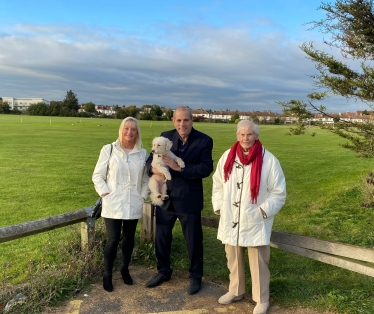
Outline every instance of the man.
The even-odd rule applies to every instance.
[[[164,155],[163,160],[169,168],[173,179],[167,181],[167,193],[169,197],[161,207],[156,206],[156,228],[155,245],[158,274],[145,285],[150,288],[155,287],[166,281],[170,280],[172,273],[170,257],[171,252],[172,232],[176,219],[180,221],[187,248],[190,261],[190,285],[188,289],[188,294],[195,294],[200,290],[203,273],[203,238],[201,222],[201,211],[203,207],[203,190],[202,179],[209,176],[213,170],[212,149],[214,140],[205,134],[194,129],[191,109],[183,106],[175,110],[172,120],[175,130],[166,131],[160,135],[173,141],[172,152],[184,161],[186,167],[182,168],[172,159]],[[158,174],[157,170],[151,167],[153,156],[152,153],[147,160],[147,170],[149,175]]]

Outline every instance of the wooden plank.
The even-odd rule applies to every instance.
[[[94,219],[92,218],[87,218],[85,222],[81,222],[81,246],[83,250],[89,250],[92,248],[94,240],[95,230],[95,226]]]
[[[218,229],[219,219],[211,217],[202,216],[201,219],[203,227],[204,226]]]
[[[374,265],[367,264],[356,262],[358,261],[345,259],[339,257],[328,254],[315,251],[295,246],[282,243],[279,243],[272,241],[271,245],[272,247],[303,256],[325,263],[332,265],[362,274],[369,276],[374,277]]]
[[[359,260],[371,263],[374,263],[374,250],[357,246],[328,241],[310,237],[303,236],[295,234],[287,233],[273,230],[271,238],[272,242],[282,243],[321,252],[325,253]]]
[[[50,217],[38,220],[32,221],[11,226],[2,228],[0,228],[0,243],[1,243],[17,239],[51,230],[73,224],[87,220],[88,214],[91,210],[91,207],[90,207],[76,211]]]
[[[140,238],[140,239],[142,243],[147,240],[148,241],[154,241],[155,237],[155,231],[156,229],[154,211],[154,206],[149,202],[147,202],[143,204],[143,210],[141,223]]]

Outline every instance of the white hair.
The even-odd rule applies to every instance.
[[[258,125],[249,120],[242,120],[238,122],[237,126],[237,130],[236,134],[238,135],[240,130],[243,129],[247,130],[251,130],[257,135],[257,139],[259,137],[260,133],[260,131]]]

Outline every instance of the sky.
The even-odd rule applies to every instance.
[[[229,0],[150,1],[104,0],[0,0],[0,97],[33,97],[59,101],[65,98],[67,91],[72,90],[77,96],[79,103],[93,102],[97,105],[122,106],[153,104],[172,109],[183,104],[195,109],[254,111],[265,111],[282,112],[282,107],[275,102],[294,99],[307,100],[306,94],[316,90],[308,75],[316,73],[315,66],[299,48],[303,43],[312,41],[322,47],[322,34],[310,29],[306,23],[324,18],[324,12],[317,9],[323,1],[309,0]],[[367,105],[340,97],[331,97],[323,103],[329,112],[343,112],[369,109]]]

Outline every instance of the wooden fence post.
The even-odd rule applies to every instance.
[[[87,210],[87,214],[88,218],[85,222],[81,222],[81,245],[83,250],[89,250],[92,248],[95,230],[95,221],[94,219],[89,216],[91,216],[90,214],[91,212]]]
[[[155,232],[156,228],[155,221],[155,206],[153,205],[149,202],[145,202],[143,205],[143,212],[142,216],[141,225],[140,240],[143,244],[146,240],[154,242],[155,238]]]

